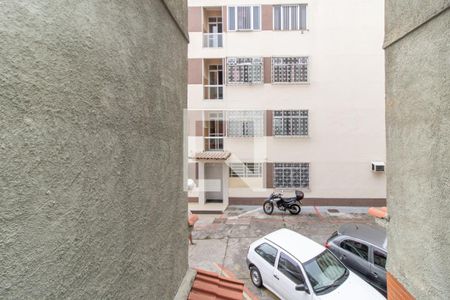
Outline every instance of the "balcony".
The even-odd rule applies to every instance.
[[[203,33],[203,47],[206,48],[222,48],[223,46],[223,33]]]
[[[223,90],[224,86],[222,85],[204,85],[204,99],[207,100],[219,100],[223,99]]]
[[[224,120],[224,113],[221,111],[211,111],[205,112],[204,131],[204,145],[205,151],[224,151],[224,137],[225,133]]]
[[[224,150],[223,145],[223,137],[205,137],[205,151],[222,151]]]
[[[222,7],[203,7],[203,21],[204,19],[203,28],[203,48],[223,48],[223,26],[222,17],[223,13],[222,11]]]
[[[203,94],[203,100],[222,100],[224,96],[224,88],[223,59],[204,59],[204,68],[203,89],[204,89]]]

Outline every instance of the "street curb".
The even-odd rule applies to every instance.
[[[189,294],[191,290],[193,283],[196,277],[197,271],[193,269],[188,269],[184,277],[176,295],[175,294],[174,300],[184,300],[188,299]]]

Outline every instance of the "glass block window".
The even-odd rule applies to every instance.
[[[260,6],[229,6],[228,9],[228,31],[239,31],[260,30],[261,28],[261,19]]]
[[[309,163],[274,163],[274,188],[309,188],[309,170],[310,168]]]
[[[263,127],[264,111],[229,111],[227,114],[227,137],[246,137],[263,136]]]
[[[306,4],[301,4],[299,5],[277,5],[273,6],[273,18],[274,30],[306,30]]]
[[[263,58],[242,58],[232,57],[227,59],[227,80],[229,84],[240,84],[263,83]]]
[[[272,83],[303,83],[308,82],[308,57],[272,57]]]
[[[262,177],[262,163],[230,163],[229,166],[229,177]]]
[[[278,110],[273,112],[273,132],[275,136],[308,136],[309,132],[309,115],[308,110]]]

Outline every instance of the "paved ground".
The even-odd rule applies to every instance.
[[[251,282],[245,260],[248,247],[255,240],[271,232],[281,228],[288,228],[304,235],[322,244],[343,223],[363,223],[370,224],[375,223],[373,217],[367,215],[367,208],[331,207],[303,207],[300,215],[293,216],[288,213],[276,211],[270,216],[265,215],[261,208],[256,206],[230,206],[222,215],[199,215],[200,219],[195,225],[193,235],[195,245],[189,247],[189,263],[191,267],[209,270],[221,274],[222,276],[236,278],[245,282],[245,299],[277,299],[268,290],[255,288]]]

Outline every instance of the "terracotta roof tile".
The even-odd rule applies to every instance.
[[[204,152],[196,153],[196,154],[194,158],[198,160],[225,160],[229,158],[231,154],[232,153],[225,151],[202,151]]]
[[[242,300],[243,296],[244,284],[242,281],[222,277],[215,273],[202,270],[197,270],[197,274],[193,284],[189,295],[188,300]]]

